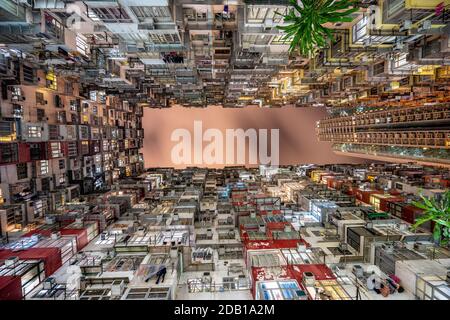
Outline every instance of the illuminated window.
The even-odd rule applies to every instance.
[[[57,81],[56,76],[53,71],[49,71],[46,75],[46,87],[53,90],[57,90]]]
[[[7,121],[0,121],[0,142],[7,142],[12,141],[16,139],[15,126],[13,122]]]
[[[61,150],[61,146],[59,142],[52,142],[51,145],[51,150],[52,158],[56,158],[64,156],[63,155]]]
[[[59,182],[60,184],[64,184],[66,180],[66,178],[65,174],[61,174],[59,177]]]
[[[42,160],[40,161],[39,162],[40,174],[43,175],[44,175],[48,174],[49,170],[49,164],[48,160]]]
[[[30,125],[29,127],[28,125],[28,137],[33,138],[41,138],[42,136],[42,131],[40,126],[34,126]]]
[[[97,100],[97,91],[90,91],[90,100],[95,101]]]
[[[89,153],[89,142],[87,141],[82,141],[81,144],[81,150],[82,154],[86,154]]]
[[[4,201],[3,194],[2,195],[2,190],[0,187],[0,203],[1,205]]]

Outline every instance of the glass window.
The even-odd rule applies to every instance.
[[[31,138],[41,138],[42,136],[42,131],[40,126],[36,126],[30,125],[28,127],[28,136]]]
[[[367,20],[368,20],[367,16],[365,16],[355,24],[352,29],[353,33],[353,42],[361,42],[365,40],[367,35]]]
[[[17,177],[18,180],[25,179],[28,177],[28,167],[26,163],[20,163],[16,165]]]
[[[42,160],[40,161],[39,162],[40,174],[43,175],[44,175],[48,174],[49,170],[49,161],[47,160]]]
[[[52,142],[51,145],[51,150],[52,158],[56,158],[64,156],[63,155],[61,150],[61,146],[59,142]]]

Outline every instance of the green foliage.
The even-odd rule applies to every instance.
[[[284,39],[292,39],[289,51],[299,50],[300,54],[308,56],[312,55],[317,48],[322,48],[326,46],[328,40],[334,40],[332,29],[324,27],[323,24],[329,23],[350,22],[354,20],[349,16],[360,9],[356,6],[356,1],[352,0],[301,0],[302,6],[298,5],[297,0],[290,0],[290,5],[292,6],[284,16],[284,22],[289,24],[285,26],[277,26],[277,28],[285,32]]]
[[[420,216],[415,222],[412,227],[413,230],[415,230],[421,225],[429,221],[433,221],[435,224],[433,231],[433,236],[436,242],[438,242],[442,245],[446,245],[448,243],[450,236],[450,189],[443,194],[442,198],[438,202],[433,198],[428,198],[420,194],[421,201],[417,201],[413,202],[413,205],[419,208],[424,210],[424,215]]]

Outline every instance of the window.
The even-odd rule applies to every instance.
[[[56,119],[58,123],[65,124],[67,119],[66,118],[66,112],[64,111],[58,111],[56,115],[57,119]]]
[[[59,95],[55,95],[54,97],[55,107],[58,108],[62,108],[64,107],[63,102],[60,96]]]
[[[0,121],[0,142],[7,142],[12,141],[16,139],[15,127],[13,122],[9,121]]]
[[[48,160],[42,160],[40,161],[39,162],[39,171],[41,175],[45,175],[48,174],[49,170],[49,164]]]
[[[51,148],[51,152],[52,158],[58,158],[63,156],[61,149],[61,146],[59,142],[53,142],[50,144]]]
[[[82,154],[86,154],[89,153],[89,142],[87,141],[82,141],[81,144],[81,152]]]
[[[40,126],[35,126],[31,125],[29,126],[28,127],[28,137],[33,138],[41,138],[42,136],[42,130]]]
[[[76,45],[77,51],[81,53],[83,55],[87,55],[88,49],[87,41],[86,37],[81,34],[78,33],[76,37]]]
[[[65,94],[72,95],[73,93],[73,84],[70,82],[65,82],[64,86]]]
[[[49,13],[45,12],[45,22],[46,32],[53,36],[58,38],[59,39],[63,39],[64,35],[64,25],[53,17]]]
[[[36,99],[36,104],[45,105],[46,103],[46,101],[44,99],[44,94],[41,92],[37,92],[35,93]]]
[[[61,170],[65,169],[65,161],[66,160],[62,159],[60,160],[59,161],[59,169]]]
[[[3,143],[1,144],[0,145],[0,162],[3,163],[9,163],[14,162],[18,160],[18,152],[17,143]]]
[[[67,129],[67,138],[70,139],[76,139],[76,135],[75,126],[68,126],[66,127]]]
[[[23,107],[21,105],[17,104],[12,104],[13,109],[12,112],[14,117],[21,118],[23,115]]]
[[[170,21],[171,17],[171,13],[170,12],[169,7],[157,6],[153,7],[149,6],[132,6],[134,7],[130,7],[135,15],[137,16],[140,21],[144,21],[145,18],[149,18],[150,17],[155,19],[155,21]]]
[[[373,74],[374,76],[376,75],[380,75],[378,74],[384,73],[384,60],[383,62],[376,64],[373,66]]]
[[[100,139],[100,133],[99,128],[91,127],[91,135],[92,139],[96,140],[99,139]]]
[[[17,177],[18,180],[25,179],[28,177],[28,168],[27,163],[20,163],[16,165]]]
[[[88,17],[95,21],[101,20],[106,23],[132,23],[132,21],[126,12],[126,11],[121,8],[109,7],[111,8],[106,7],[102,8],[88,8]]]
[[[38,108],[36,109],[37,111],[37,120],[40,121],[44,121],[45,119],[45,110],[43,109]]]
[[[89,133],[88,129],[89,130],[88,126],[80,126],[80,138],[83,139],[88,139],[89,137]]]
[[[49,71],[46,75],[46,87],[53,90],[57,90],[57,81],[56,76],[53,71]]]
[[[24,65],[23,66],[23,73],[24,81],[26,82],[33,83],[35,79],[35,70],[31,67]]]
[[[49,191],[50,189],[50,179],[48,178],[45,178],[41,179],[41,185],[42,191]]]
[[[52,140],[59,140],[59,127],[56,125],[48,125],[49,131],[49,139]]]
[[[30,145],[30,154],[31,160],[39,160],[41,157],[41,144],[33,143],[31,144]]]
[[[367,20],[368,20],[367,16],[365,16],[354,25],[353,26],[352,32],[353,34],[353,42],[355,43],[364,41],[367,37]]]
[[[2,195],[2,190],[0,187],[0,203],[1,205],[4,201],[3,194]]]
[[[77,142],[69,142],[68,145],[68,156],[71,157],[77,156],[78,152]]]
[[[66,180],[66,178],[65,174],[61,174],[59,177],[59,184],[64,184]]]
[[[78,111],[79,107],[79,100],[70,100],[70,110],[76,112]]]
[[[387,1],[387,3],[385,3],[385,7],[387,4],[387,11],[388,17],[389,17],[396,13],[405,7],[405,0],[390,0],[392,1]]]

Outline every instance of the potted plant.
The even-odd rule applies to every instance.
[[[412,227],[414,231],[421,225],[429,221],[434,222],[433,233],[433,237],[436,245],[443,246],[448,245],[450,237],[450,190],[447,190],[442,196],[440,200],[436,200],[430,197],[426,197],[422,194],[420,195],[421,201],[413,201],[413,205],[424,210],[424,214],[418,218],[416,220]]]
[[[334,39],[333,34],[333,29],[324,26],[324,24],[350,22],[353,20],[351,15],[359,10],[357,6],[357,2],[353,0],[290,0],[291,7],[285,15],[278,13],[283,16],[286,26],[277,26],[277,28],[285,32],[284,39],[292,39],[289,50],[291,52],[298,49],[301,55],[312,56],[317,49],[325,47],[328,41]]]

